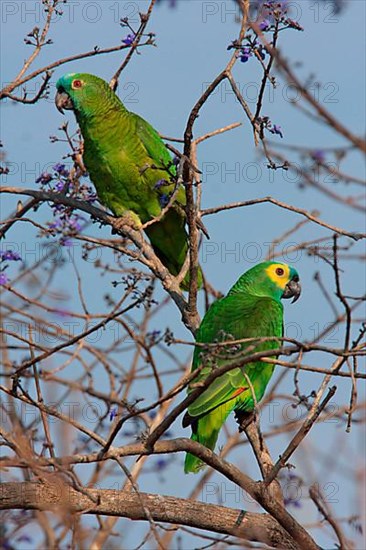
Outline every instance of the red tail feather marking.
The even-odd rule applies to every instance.
[[[249,388],[247,387],[241,387],[236,390],[235,391],[232,396],[232,397],[236,397]]]

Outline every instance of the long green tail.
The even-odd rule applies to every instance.
[[[156,254],[162,262],[169,270],[174,275],[178,275],[184,263],[188,249],[188,237],[184,225],[184,220],[172,207],[160,222],[154,223],[146,228],[146,232],[150,240]],[[181,286],[183,290],[189,290],[189,275],[188,273],[182,282]],[[199,267],[197,276],[198,280],[198,288],[202,288],[203,278],[201,268]]]
[[[197,473],[206,465],[200,459],[190,453],[186,453],[184,468],[185,473]],[[191,439],[200,443],[210,449],[214,450],[218,436],[219,431],[215,431],[211,433],[210,437],[206,438],[198,435],[198,433],[192,433]]]
[[[215,447],[220,429],[235,406],[235,399],[231,402],[227,402],[216,408],[210,412],[196,420],[193,419],[191,426],[192,428],[192,432],[191,439],[200,443],[213,451]],[[190,453],[186,453],[184,469],[185,473],[198,473],[205,464],[201,460]]]

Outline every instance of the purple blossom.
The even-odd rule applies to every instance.
[[[14,252],[10,250],[6,250],[4,251],[0,251],[0,260],[3,261],[21,261],[22,258],[21,257],[17,252]]]
[[[239,48],[240,54],[240,61],[244,63],[248,61],[250,57],[257,53],[261,58],[263,60],[265,59],[266,51],[262,44],[258,44],[257,40],[255,39],[252,41],[250,41],[249,45],[243,46]],[[236,47],[235,43],[230,47]]]
[[[248,61],[251,56],[253,55],[251,49],[248,47],[243,47],[241,50],[240,61],[244,63]]]
[[[282,1],[274,0],[268,0],[262,4],[264,7],[270,10],[277,11],[279,10],[280,14],[286,13],[288,1],[286,0],[280,0]]]
[[[163,458],[160,458],[156,461],[155,466],[156,470],[159,472],[163,470],[167,467],[168,463],[168,461],[167,460]]]
[[[271,26],[271,21],[270,23],[269,19],[263,19],[263,20],[259,25],[260,30],[264,32],[269,30]]]
[[[60,163],[57,163],[52,167],[55,172],[59,174],[59,175],[67,178],[70,174],[69,170],[67,170],[65,165]]]
[[[273,134],[279,135],[282,139],[283,138],[283,134],[281,126],[274,124],[272,128],[269,129],[269,131]]]
[[[117,415],[117,409],[115,408],[113,408],[111,409],[110,410],[109,419],[111,423]]]
[[[326,160],[326,156],[324,151],[319,149],[311,152],[311,158],[315,161],[319,163],[321,163],[325,161]]]
[[[78,222],[76,218],[71,218],[69,221],[69,227],[73,230],[77,232],[79,232],[80,231],[82,227],[80,223]]]
[[[301,478],[289,471],[283,480],[284,484],[283,488],[284,496],[284,502],[285,506],[292,506],[295,508],[302,508],[301,500],[302,496],[302,492],[301,488],[303,483]]]
[[[159,201],[160,205],[162,208],[166,207],[169,202],[170,196],[164,193],[163,194],[159,196]]]
[[[9,279],[6,274],[7,273],[1,272],[0,273],[0,286],[6,285],[9,281]]]
[[[48,227],[51,229],[57,230],[61,228],[62,224],[62,223],[60,219],[56,219],[55,221],[51,222],[48,223]]]
[[[47,172],[42,172],[39,177],[35,180],[37,184],[45,185],[52,181],[53,177],[52,175]]]
[[[73,246],[73,242],[72,239],[64,237],[63,236],[60,240],[60,244],[63,246],[69,247],[69,248]]]
[[[54,220],[47,224],[52,233],[61,235],[60,241],[60,245],[70,247],[74,244],[70,237],[74,236],[82,230],[82,225],[79,220],[84,220],[81,216],[73,212],[70,208],[63,205],[53,205],[52,207],[54,211]]]
[[[62,192],[64,190],[65,186],[65,182],[64,182],[60,180],[56,182],[55,186],[55,190],[59,192]]]
[[[128,34],[127,37],[122,40],[122,43],[129,46],[133,43],[136,37],[135,33],[130,33],[132,34]]]
[[[165,179],[159,179],[154,186],[154,189],[160,189],[161,187],[169,185],[169,182]]]
[[[270,31],[276,25],[280,24],[279,29],[291,28],[296,30],[303,31],[303,27],[298,22],[287,17],[287,13],[291,6],[288,4],[287,0],[279,1],[275,0],[271,0],[264,2],[257,0],[255,7],[257,8],[258,19],[260,19],[259,27],[262,32]]]
[[[77,179],[76,181],[70,177],[70,170],[62,163],[57,163],[52,166],[53,174],[44,172],[35,180],[42,185],[48,185],[48,189],[56,193],[65,192],[67,196],[92,203],[98,198],[91,186],[80,183]],[[72,207],[61,204],[52,204],[54,219],[47,224],[49,229],[53,235],[60,234],[60,244],[63,246],[72,246],[72,241],[70,238],[82,230],[82,225],[81,220],[85,221],[81,216],[75,213]]]
[[[154,344],[159,338],[161,334],[161,331],[159,330],[154,330],[152,331],[147,333],[146,336],[149,341],[150,345]]]
[[[9,250],[3,250],[5,251],[0,251],[0,262],[11,261],[21,261],[22,259],[20,255],[16,252]],[[0,286],[2,286],[6,285],[9,281],[10,280],[8,276],[5,272],[5,269],[9,266],[5,265],[0,272]]]

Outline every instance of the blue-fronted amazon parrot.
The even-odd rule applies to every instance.
[[[200,343],[212,343],[249,338],[283,337],[283,306],[280,299],[293,297],[294,301],[298,299],[301,291],[298,273],[294,268],[282,263],[272,262],[265,262],[255,266],[240,277],[226,296],[214,302],[205,315],[197,332],[196,341]],[[259,360],[233,369],[218,377],[204,390],[189,407],[183,419],[183,427],[190,425],[192,430],[192,439],[214,450],[220,429],[231,412],[241,413],[254,411],[257,402],[261,400],[274,369],[274,365]],[[235,362],[234,358],[230,359],[227,346],[222,348],[221,357],[224,353],[226,358],[220,357],[220,350],[214,359],[203,352],[202,346],[195,346],[192,367],[192,372],[203,364],[203,368],[196,378],[192,380],[188,392],[193,391],[198,383],[206,378],[214,368]],[[247,348],[249,354],[264,350],[278,348],[282,343],[277,340],[245,343],[236,345],[235,356],[243,357]],[[204,463],[192,454],[187,453],[185,461],[185,472],[198,472]]]
[[[176,169],[169,152],[156,130],[140,116],[127,110],[119,98],[111,89],[107,82],[94,75],[83,73],[69,73],[60,78],[57,83],[56,106],[62,113],[65,108],[73,110],[80,128],[84,141],[83,161],[92,181],[95,185],[100,202],[111,210],[117,217],[122,217],[136,228],[158,216],[166,205],[175,188]],[[188,239],[185,227],[185,206],[186,200],[184,187],[182,185],[177,191],[175,202],[160,221],[148,226],[145,230],[158,257],[173,275],[178,275],[183,265],[188,249]],[[202,284],[202,273],[198,267],[198,285]],[[181,287],[187,289],[189,278],[187,275]]]

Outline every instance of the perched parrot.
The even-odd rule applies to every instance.
[[[107,207],[118,217],[123,217],[136,228],[158,216],[166,205],[175,188],[176,169],[169,152],[156,130],[141,117],[127,109],[105,81],[94,75],[83,73],[69,73],[60,78],[56,84],[57,90],[55,101],[57,107],[62,114],[64,109],[73,110],[80,128],[84,141],[83,160],[90,177],[96,188],[100,202]],[[183,265],[188,249],[188,239],[185,227],[185,192],[182,185],[177,194],[174,204],[159,222],[154,223],[145,229],[156,254],[173,275],[177,275]],[[190,278],[186,276],[181,288],[187,289]],[[199,267],[198,274],[198,285],[202,285],[202,274]]]
[[[197,332],[196,341],[200,343],[211,343],[249,338],[268,337],[283,337],[283,306],[280,299],[293,297],[293,302],[299,298],[301,290],[298,273],[294,268],[282,263],[264,262],[255,266],[240,277],[226,296],[213,303],[205,315]],[[275,366],[259,360],[231,370],[216,378],[189,407],[183,419],[183,427],[191,425],[192,439],[214,450],[220,429],[233,409],[238,414],[251,412],[262,398]],[[235,362],[235,358],[228,358],[228,348],[222,350],[221,355],[225,354],[226,358],[220,358],[220,350],[216,357],[215,366],[204,358],[205,353],[200,345],[194,349],[192,372],[203,364],[208,363],[192,382],[188,392],[193,391],[195,384],[203,380],[212,372],[212,368],[218,367]],[[252,342],[240,344],[235,351],[236,357],[250,347],[249,353],[278,348],[281,342],[274,340],[256,344]],[[185,461],[185,472],[197,473],[204,464],[194,455],[187,453]]]

